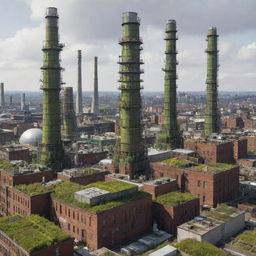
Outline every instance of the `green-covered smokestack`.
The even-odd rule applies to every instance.
[[[176,39],[177,41],[176,32],[177,32],[176,27],[176,20],[169,20],[166,26],[166,33],[165,37],[166,43],[166,49],[165,53],[166,55],[165,66],[162,70],[165,72],[164,93],[164,118],[163,123],[162,130],[158,137],[157,143],[160,148],[171,149],[177,148],[177,147],[181,146],[181,139],[178,127],[177,121],[176,94],[176,81],[177,77],[176,72],[176,67],[177,63],[176,56],[177,53],[176,48]]]
[[[119,61],[120,67],[120,88],[121,92],[120,101],[120,133],[119,156],[119,172],[128,174],[132,177],[139,174],[143,173],[146,156],[144,143],[142,137],[141,114],[141,97],[140,92],[141,88],[140,83],[141,83],[140,74],[144,72],[140,68],[142,61],[140,58],[140,54],[142,41],[139,36],[139,30],[140,22],[137,16],[137,13],[131,12],[123,13],[122,22],[122,38],[119,43],[122,47],[122,54]]]
[[[218,133],[218,107],[217,109],[218,94],[217,89],[218,85],[217,81],[218,63],[218,57],[217,38],[218,40],[217,29],[214,27],[212,27],[208,29],[207,39],[208,43],[208,46],[206,50],[207,56],[207,78],[206,82],[207,86],[206,100],[205,121],[205,136],[207,137],[211,135],[213,133]]]
[[[63,45],[59,43],[58,18],[57,8],[50,7],[46,9],[46,31],[44,45],[42,50],[44,54],[44,63],[42,68],[43,74],[42,80],[43,84],[41,88],[43,91],[43,130],[42,143],[40,146],[40,156],[39,156],[41,163],[49,166],[57,171],[61,169],[63,160],[63,149],[61,141],[60,109],[60,100],[59,96],[61,87],[61,71],[59,55],[63,47]]]
[[[73,87],[64,87],[62,93],[63,93],[62,108],[63,125],[62,130],[62,138],[65,140],[73,140],[76,136],[77,127],[76,126],[76,120],[74,108],[73,93]]]

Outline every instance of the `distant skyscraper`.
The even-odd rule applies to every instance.
[[[80,50],[78,50],[78,80],[77,87],[76,104],[76,114],[81,114],[83,113],[82,104],[83,106],[82,97],[82,60],[81,62],[82,56],[82,51]]]
[[[26,98],[25,93],[22,93],[21,98],[21,110],[25,110],[26,104]]]
[[[4,89],[4,83],[0,83],[0,95],[1,93],[0,98],[0,106],[3,107],[5,106],[5,102]]]
[[[218,109],[217,105],[218,97],[218,93],[217,89],[218,85],[217,79],[218,71],[218,57],[217,38],[218,40],[217,30],[214,26],[208,29],[207,39],[208,45],[206,50],[207,56],[207,77],[206,84],[207,84],[205,118],[205,137],[209,136],[213,133],[218,133],[219,129],[218,124]]]
[[[61,139],[60,107],[60,102],[61,76],[60,55],[63,45],[59,43],[58,20],[58,15],[57,8],[49,7],[46,11],[46,29],[44,45],[42,50],[44,54],[44,63],[42,67],[43,75],[43,83],[42,87],[43,93],[43,129],[42,142],[40,146],[40,161],[44,164],[50,166],[54,170],[58,170],[62,168],[63,158],[63,149]]]
[[[98,58],[96,57],[94,57],[94,90],[92,99],[91,112],[95,114],[96,116],[99,112],[99,103],[98,86]]]

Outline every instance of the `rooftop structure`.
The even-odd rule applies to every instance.
[[[165,73],[164,94],[164,119],[163,123],[162,132],[159,134],[158,141],[159,146],[163,148],[170,149],[176,148],[180,146],[181,142],[181,138],[179,132],[177,120],[177,116],[176,101],[177,96],[176,89],[176,78],[177,80],[176,68],[177,62],[176,57],[177,53],[176,48],[176,39],[177,41],[176,32],[177,32],[176,27],[176,20],[169,20],[166,26],[166,33],[165,37],[166,43],[166,48],[165,55],[166,53],[165,67],[162,69]]]
[[[82,96],[82,51],[80,50],[78,50],[78,79],[77,86],[76,103],[76,114],[81,114],[83,113],[82,104],[83,106],[82,99],[83,101]]]
[[[84,186],[75,183],[69,182],[64,182],[57,185],[53,194],[52,197],[68,204],[87,210],[94,213],[97,213],[108,210],[115,207],[119,206],[131,201],[136,200],[143,197],[148,195],[147,193],[136,191],[130,194],[125,194],[117,199],[113,199],[110,201],[101,201],[96,205],[91,205],[85,202],[81,202],[75,198],[75,194],[76,192],[84,190],[91,188],[96,188],[100,190],[104,190],[110,193],[114,193],[124,191],[132,188],[136,188],[136,186],[127,183],[114,181],[116,182],[100,182],[94,183]]]
[[[65,240],[69,239],[69,236],[63,232],[56,226],[51,222],[43,218],[36,215],[24,218],[17,216],[0,217],[0,231],[5,234],[14,241],[27,252],[31,253],[42,249],[59,243]]]
[[[218,66],[218,58],[217,37],[218,39],[217,30],[214,26],[208,29],[207,39],[208,45],[206,50],[207,56],[207,78],[206,82],[207,86],[206,102],[205,119],[205,136],[208,137],[213,133],[218,133],[219,129],[218,124],[218,106],[217,108],[218,94],[217,89],[218,85],[217,76],[219,64]]]
[[[121,77],[119,81],[121,84],[119,89],[121,90],[120,101],[120,140],[118,156],[119,164],[119,170],[123,170],[132,177],[144,171],[144,163],[146,158],[146,154],[144,144],[142,138],[141,113],[141,98],[140,91],[142,88],[140,85],[141,82],[140,75],[144,71],[139,68],[143,61],[140,58],[140,54],[142,41],[139,35],[139,30],[140,22],[136,12],[128,12],[123,13],[122,22],[122,26],[123,30],[122,37],[119,42],[122,47],[122,54],[119,59],[120,68],[119,72]]]
[[[89,175],[96,173],[98,173],[101,171],[97,169],[87,168],[73,168],[71,169],[64,169],[62,173],[64,176],[71,177],[81,177]]]
[[[37,146],[41,143],[42,139],[42,130],[38,128],[33,128],[26,130],[21,136],[19,140],[20,144],[25,144],[33,146]]]
[[[43,84],[41,88],[43,91],[43,129],[42,142],[40,145],[40,149],[39,156],[41,163],[49,166],[56,170],[61,169],[63,161],[62,159],[63,155],[63,150],[61,140],[60,106],[60,99],[59,95],[61,88],[62,81],[61,80],[61,72],[60,59],[59,55],[64,45],[59,43],[58,20],[59,16],[58,15],[57,8],[51,7],[46,9],[46,25],[44,46],[42,50],[44,53],[44,63],[42,67],[43,74],[43,78],[42,80]]]
[[[189,193],[183,193],[176,191],[175,192],[171,192],[163,195],[158,196],[155,200],[157,203],[165,205],[174,207],[179,205],[190,201],[197,198],[197,197]]]

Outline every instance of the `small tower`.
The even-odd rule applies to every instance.
[[[0,95],[1,93],[0,98],[0,106],[3,107],[5,106],[5,102],[4,87],[4,83],[0,83]]]
[[[92,100],[91,111],[94,115],[98,115],[99,111],[99,103],[98,86],[98,58],[96,57],[94,57],[94,89],[93,96]]]
[[[82,99],[82,51],[80,50],[78,50],[78,80],[77,87],[76,104],[76,114],[80,115],[81,114],[83,113],[82,104],[83,106]]]

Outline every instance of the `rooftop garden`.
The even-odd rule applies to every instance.
[[[171,158],[169,159],[168,159],[158,162],[159,163],[175,167],[184,167],[190,163],[187,161],[182,160],[177,158]]]
[[[231,242],[232,246],[236,247],[237,248],[252,252],[252,253],[256,253],[256,230],[249,230],[245,231],[236,237],[234,241]]]
[[[210,163],[206,164],[202,164],[195,166],[191,167],[191,169],[195,171],[199,171],[202,172],[202,171],[206,172],[210,172],[216,174],[230,169],[235,167],[235,165],[222,163]]]
[[[46,193],[47,192],[49,192],[53,190],[53,186],[45,186],[44,184],[40,183],[34,183],[27,185],[23,184],[15,186],[15,188],[24,193],[30,196],[33,196]]]
[[[196,198],[198,198],[197,197],[189,193],[183,193],[176,191],[175,192],[171,192],[160,196],[155,199],[155,203],[156,202],[160,204],[174,207],[192,200]]]
[[[227,205],[223,203],[224,204],[219,204],[216,209],[208,211],[204,211],[203,214],[203,215],[217,220],[226,222],[232,218],[232,214],[236,213],[237,211],[237,209],[233,207]]]
[[[192,239],[186,239],[172,245],[177,248],[179,250],[192,256],[227,256],[232,255],[223,250],[218,248],[211,244],[206,242],[200,242],[196,240]]]
[[[69,238],[69,236],[63,232],[55,225],[51,222],[41,217],[36,215],[31,215],[33,216],[23,218],[18,216],[14,216],[2,217],[0,219],[0,230],[7,234],[10,238],[19,244],[25,250],[30,253],[49,246],[56,244]]]
[[[17,167],[16,167],[8,161],[5,161],[1,160],[0,163],[0,170],[9,171],[11,171],[9,172],[13,171],[17,169]]]
[[[97,188],[106,190],[110,192],[115,192],[131,188],[136,186],[127,183],[121,182],[99,182],[91,184],[85,186],[70,182],[63,182],[56,185],[54,192],[52,194],[53,198],[55,198],[68,204],[87,210],[94,213],[97,213],[108,210],[132,201],[137,200],[144,197],[150,195],[147,193],[139,191],[128,195],[123,197],[116,200],[104,202],[98,205],[92,206],[86,203],[80,202],[74,198],[74,193],[78,191],[93,187],[97,187]]]

